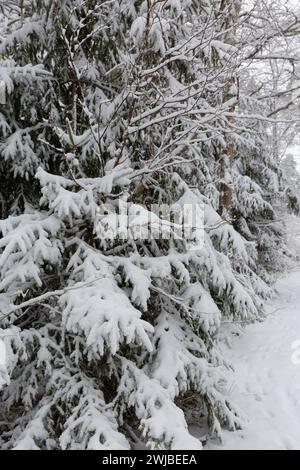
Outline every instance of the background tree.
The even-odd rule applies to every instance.
[[[210,0],[170,2],[116,0],[112,2],[54,0],[11,2],[0,2],[5,21],[0,48],[1,76],[7,88],[7,105],[1,109],[2,139],[0,169],[5,183],[0,187],[5,203],[5,215],[0,222],[0,322],[9,355],[10,384],[1,390],[0,439],[1,448],[32,449],[127,449],[139,442],[158,449],[200,449],[203,444],[189,433],[188,422],[193,419],[205,429],[205,437],[221,437],[221,426],[234,430],[242,425],[242,418],[230,400],[224,386],[227,365],[218,348],[218,337],[222,321],[249,323],[263,316],[263,301],[271,292],[266,274],[269,268],[260,255],[262,231],[257,234],[260,221],[275,224],[273,201],[280,191],[276,166],[265,149],[259,122],[273,123],[243,85],[241,101],[238,107],[235,83],[243,77],[243,64],[261,50],[264,43],[280,31],[268,22],[267,36],[254,35],[250,23],[254,17],[256,31],[260,32],[262,19],[233,1],[222,5]],[[151,211],[151,204],[166,204],[174,210],[187,204],[204,207],[205,238],[203,247],[196,237],[188,242],[175,236],[171,222]],[[235,226],[226,220],[220,206],[220,148],[230,163],[231,192],[229,209],[237,214]],[[131,237],[111,237],[116,216],[122,222],[122,214],[115,211],[121,201],[127,205],[131,219]],[[159,222],[169,237],[140,237],[134,232],[142,219]],[[297,33],[289,13],[283,24],[287,36]],[[282,244],[282,235],[272,228],[272,242]],[[275,193],[269,202],[266,194]],[[267,184],[262,175],[270,175]]]

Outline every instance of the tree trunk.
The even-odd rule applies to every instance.
[[[231,223],[233,218],[232,209],[233,182],[232,173],[234,160],[235,146],[231,135],[229,132],[225,137],[226,147],[222,151],[220,155],[219,171],[220,183],[219,187],[220,191],[219,208],[220,214]],[[240,11],[241,5],[240,0],[222,0],[220,7],[220,14],[222,17],[222,26],[224,33],[223,39],[225,44],[231,45],[235,44],[234,30],[233,29]],[[238,100],[238,80],[235,67],[230,64],[225,64],[228,68],[228,75],[225,81],[223,96],[223,103],[231,102],[227,110],[230,115],[226,118],[232,130],[235,123],[234,113],[235,113]]]

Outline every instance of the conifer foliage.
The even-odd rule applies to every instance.
[[[263,199],[257,159],[270,175],[270,162],[259,152],[255,155],[248,133],[237,120],[237,71],[239,51],[223,32],[233,25],[223,21],[225,14],[240,15],[240,2],[203,0],[115,0],[111,1],[81,0],[10,0],[1,3],[0,79],[6,84],[6,103],[0,110],[1,219],[0,224],[0,349],[5,342],[5,365],[0,354],[0,447],[4,449],[130,449],[137,441],[156,449],[202,449],[202,442],[191,435],[188,424],[193,421],[207,430],[206,437],[221,437],[222,426],[234,431],[242,426],[242,415],[231,402],[226,386],[226,364],[217,346],[222,319],[249,323],[263,316],[263,301],[271,292],[258,266],[257,224],[253,229],[249,216],[273,213],[272,203]],[[152,204],[174,207],[189,204],[204,207],[204,246],[173,237],[144,238],[135,233],[135,221],[145,218],[154,222],[164,217],[153,213]],[[114,218],[122,222],[122,214],[113,211],[121,201],[129,208],[131,237],[112,237]],[[232,212],[238,214],[235,223],[226,219],[219,205],[225,176],[233,189]],[[224,172],[219,163],[244,145],[252,155],[248,160],[244,154]],[[173,231],[172,224],[159,220],[166,231]]]

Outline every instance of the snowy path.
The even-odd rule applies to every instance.
[[[293,353],[292,344],[300,339],[300,271],[289,275],[278,283],[279,296],[268,308],[270,315],[264,323],[249,326],[243,336],[235,338],[231,350],[226,349],[225,353],[236,367],[228,394],[247,416],[248,420],[243,430],[235,433],[224,432],[224,446],[210,445],[209,449],[247,449],[300,450],[300,364],[293,363],[292,358]]]

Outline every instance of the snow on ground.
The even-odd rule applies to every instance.
[[[232,377],[228,391],[228,395],[241,409],[248,418],[243,430],[233,433],[225,431],[223,445],[210,444],[208,449],[245,450],[300,450],[300,271],[289,274],[285,279],[278,282],[278,296],[268,307],[268,316],[265,322],[252,325],[246,328],[245,333],[234,339],[230,349],[224,347],[227,356],[235,366],[235,372]]]

